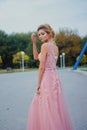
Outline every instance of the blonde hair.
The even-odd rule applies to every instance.
[[[38,32],[41,28],[42,29],[47,33],[51,36],[49,37],[55,38],[55,32],[54,31],[49,24],[43,24],[39,26],[37,30]]]

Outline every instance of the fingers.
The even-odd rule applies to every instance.
[[[34,32],[31,36],[32,39],[35,39],[36,38],[36,34]]]
[[[31,38],[36,37],[36,34],[34,33],[32,33]]]
[[[36,43],[37,38],[35,33],[32,33],[31,38],[34,44],[35,43]]]
[[[40,95],[40,91],[38,89],[36,93],[38,94],[36,95]]]
[[[37,95],[40,95],[40,88],[37,88],[37,92],[36,90]]]
[[[40,95],[40,93],[41,92],[37,91],[37,95]]]

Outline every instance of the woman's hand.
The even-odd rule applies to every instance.
[[[37,38],[35,33],[34,32],[31,36],[31,37],[33,44],[36,44]]]
[[[31,36],[31,37],[33,44],[33,55],[35,60],[38,60],[38,51],[36,41],[37,43],[37,38],[35,33],[34,32]]]
[[[36,93],[38,94],[36,95],[40,95],[40,87],[41,86],[37,87]]]

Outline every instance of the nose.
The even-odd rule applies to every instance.
[[[39,38],[41,41],[42,38],[40,34]]]

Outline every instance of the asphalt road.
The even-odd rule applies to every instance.
[[[0,130],[26,130],[28,114],[29,106],[33,97],[35,93],[35,87],[36,89],[38,71],[32,71],[28,72],[12,73],[5,74],[1,74],[0,77]],[[67,102],[67,106],[70,113],[73,124],[75,128],[75,130],[87,130],[87,75],[83,73],[65,69],[63,70],[59,70],[58,72],[61,79],[63,91]]]

